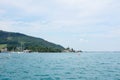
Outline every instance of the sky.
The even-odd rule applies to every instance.
[[[51,42],[53,42],[61,45],[65,47],[69,47],[73,48],[77,50],[90,51],[120,51],[120,0],[0,0],[0,30],[15,32],[18,32],[37,37],[42,38]]]

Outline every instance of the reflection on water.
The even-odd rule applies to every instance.
[[[80,55],[76,53],[57,53],[35,54],[2,54],[1,52],[0,57],[0,80],[120,80],[120,53],[81,53]]]

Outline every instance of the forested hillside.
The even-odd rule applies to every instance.
[[[43,39],[30,36],[19,33],[8,32],[4,31],[0,31],[0,47],[2,48],[3,47],[7,47],[9,51],[14,51],[12,50],[17,51],[18,51],[27,49],[35,52],[37,51],[38,52],[60,52],[65,48],[60,45],[55,44],[47,41]]]

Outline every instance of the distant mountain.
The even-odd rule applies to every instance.
[[[43,39],[34,37],[19,33],[8,32],[0,30],[0,48],[4,47],[8,48],[9,51],[18,51],[27,49],[28,50],[34,51],[37,52],[35,51],[40,52],[60,52],[65,48],[60,45],[55,44],[47,41]]]

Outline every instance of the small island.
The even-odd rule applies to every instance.
[[[82,52],[81,50],[75,50],[72,48],[68,48],[70,47],[66,48],[62,51],[65,52],[71,52],[75,53]]]

